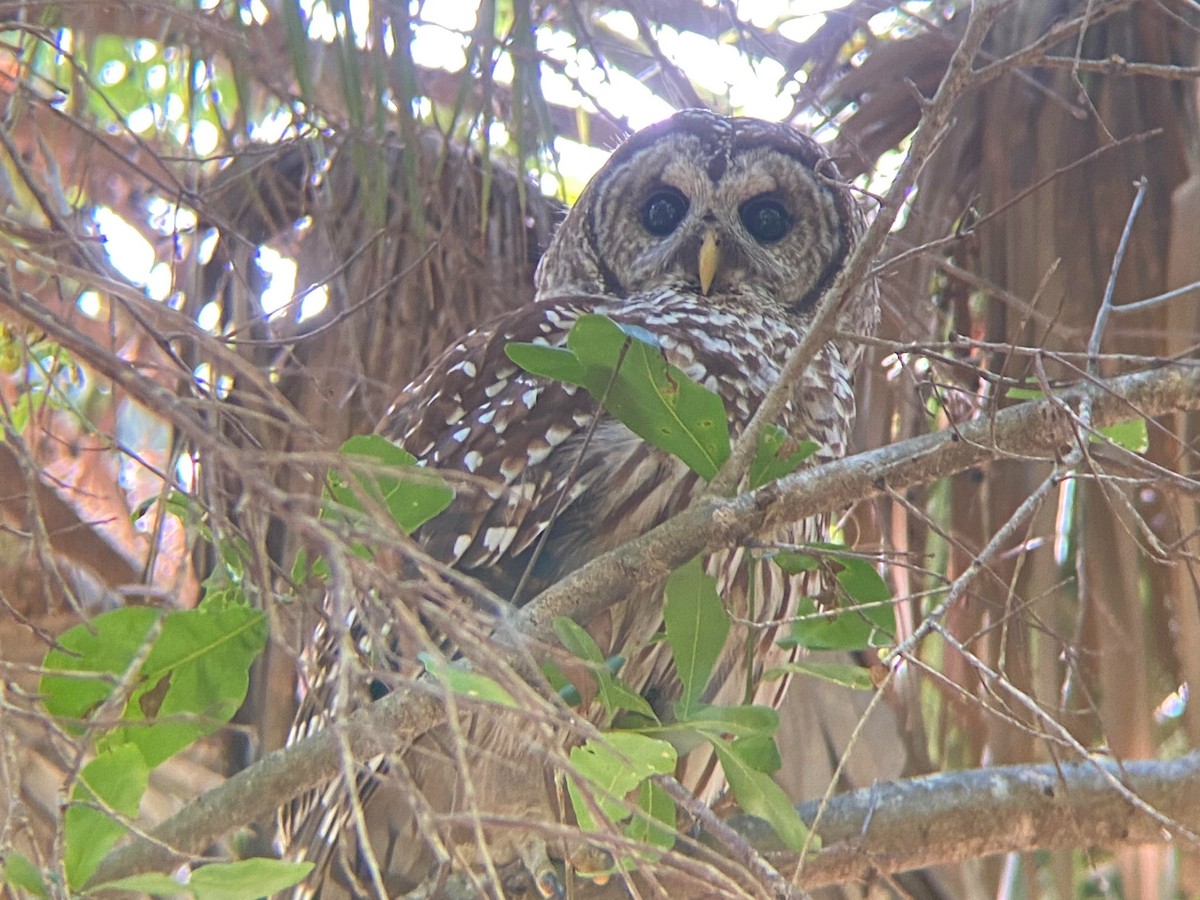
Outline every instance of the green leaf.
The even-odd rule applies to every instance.
[[[460,695],[511,708],[517,708],[518,704],[506,690],[495,680],[483,674],[446,662],[429,653],[423,652],[418,654],[418,658],[428,671],[451,690]]]
[[[693,381],[679,368],[668,364],[660,348],[640,329],[622,328],[604,316],[582,315],[568,334],[567,344],[587,370],[585,386],[595,397],[604,397],[605,408],[635,433],[651,444],[675,455],[706,480],[713,478],[730,453],[730,440],[726,412],[720,396]]]
[[[121,890],[154,896],[168,896],[193,895],[187,885],[168,875],[157,873],[143,873],[95,886],[89,889],[89,894],[100,894],[101,892]]]
[[[71,799],[77,802],[93,802],[97,799],[116,812],[129,817],[136,816],[141,798],[148,784],[149,767],[137,746],[126,744],[114,747],[100,754],[81,770],[79,782]],[[101,809],[80,805],[70,805],[65,814],[65,841],[64,862],[68,883],[74,889],[84,884],[108,852],[126,832],[125,826]]]
[[[820,445],[810,440],[792,441],[782,426],[770,425],[762,433],[748,476],[750,489],[755,489],[794,472],[798,466],[812,455]]]
[[[718,394],[692,381],[683,371],[669,363],[650,331],[634,326],[621,326],[603,315],[582,315],[568,333],[566,350],[538,345],[514,343],[505,348],[511,360],[533,374],[581,385],[604,405],[607,411],[640,437],[655,446],[677,456],[702,477],[711,479],[731,452],[726,410]]]
[[[780,552],[771,557],[777,565],[789,574],[817,570],[822,563],[833,572],[848,596],[858,604],[881,603],[892,599],[891,591],[871,562],[856,555],[842,544],[815,542],[804,546],[811,548],[814,553]],[[890,610],[886,610],[888,615],[879,619],[880,627],[893,625]]]
[[[704,572],[700,558],[696,557],[670,574],[666,587],[666,600],[663,612],[667,638],[683,688],[683,695],[677,705],[677,714],[680,719],[688,719],[703,693],[716,661],[727,638],[730,622],[716,589],[716,579]]]
[[[350,438],[342,445],[341,452],[352,457],[364,457],[374,461],[376,465],[368,471],[354,472],[358,490],[385,506],[393,520],[408,534],[447,508],[455,496],[453,489],[428,470],[417,467],[415,457],[379,435],[361,435]],[[355,512],[364,512],[364,505],[357,492],[336,473],[330,472],[328,491],[330,497],[343,508]]]
[[[641,715],[653,722],[657,722],[658,718],[649,702],[626,684],[606,670],[602,670],[597,673],[602,703],[608,713],[615,713],[621,710],[628,710]]]
[[[836,577],[848,596],[858,604],[883,603],[892,600],[892,594],[883,578],[869,561],[851,556],[835,556]],[[881,627],[894,628],[894,620],[890,607],[879,607],[886,614],[876,622]]]
[[[577,705],[580,701],[577,690],[559,666],[552,660],[545,660],[541,665],[542,672],[550,684],[553,690],[559,693],[569,705]],[[574,692],[573,699],[567,699],[567,694]]]
[[[770,707],[759,705],[747,705],[745,706],[701,706],[694,710],[691,716],[685,720],[681,720],[678,724],[692,729],[708,737],[719,737],[730,735],[737,737],[772,737],[779,727],[779,716],[776,710]]]
[[[810,650],[863,650],[873,646],[882,646],[888,643],[887,635],[883,634],[871,621],[857,611],[838,612],[820,612],[812,598],[803,598],[796,611],[798,620],[794,622],[790,635],[779,640],[778,644],[785,647],[800,646]],[[884,607],[890,615],[890,607]]]
[[[622,663],[623,659],[606,660],[601,650],[586,630],[567,617],[558,617],[553,624],[554,630],[563,646],[574,655],[591,664],[590,669],[597,683],[599,700],[605,711],[611,715],[623,709],[639,713],[654,721],[658,719],[649,703],[641,696],[614,676],[613,663]],[[581,699],[576,691],[574,702],[578,703]]]
[[[646,780],[640,785],[638,800],[639,813],[635,813],[625,830],[627,836],[641,843],[664,850],[669,850],[674,846],[676,838],[676,808],[674,802],[664,789],[652,780]]]
[[[1105,427],[1100,429],[1100,433],[1116,444],[1134,453],[1144,453],[1148,448],[1148,433],[1145,419],[1139,418]],[[1091,440],[1099,440],[1094,435]]]
[[[579,776],[586,780],[587,786],[582,786],[577,778],[568,778],[567,786],[578,823],[583,830],[598,831],[601,826],[584,794],[584,789],[610,821],[621,822],[630,817],[624,797],[653,775],[673,772],[677,761],[677,754],[673,747],[665,741],[630,732],[611,732],[570,750],[570,760]]]
[[[776,679],[787,673],[794,673],[807,675],[857,690],[873,690],[874,686],[869,671],[863,667],[848,664],[791,662],[769,670],[762,675],[764,680]]]
[[[156,639],[131,686],[130,697],[121,714],[124,723],[101,738],[104,746],[132,743],[139,747],[146,764],[152,768],[200,737],[212,733],[231,718],[247,694],[249,667],[265,645],[267,627],[264,614],[243,604],[208,597],[197,609],[166,613]],[[60,648],[46,654],[41,690],[48,710],[57,717],[85,718],[110,696],[117,677],[123,674],[142,650],[152,627],[163,613],[147,607],[126,607],[102,614],[89,623],[73,627],[59,639]]]
[[[1005,397],[1009,399],[1027,401],[1044,399],[1046,395],[1041,389],[1029,388],[1009,387],[1005,392]]]
[[[552,624],[553,630],[565,648],[576,656],[588,662],[603,665],[604,657],[602,652],[591,636],[582,626],[567,617],[557,617]]]
[[[234,862],[208,865],[193,871],[188,885],[198,900],[248,900],[271,895],[299,883],[312,871],[313,863],[309,862],[296,863],[266,858],[254,858]]]
[[[789,574],[798,574],[802,572],[816,571],[820,570],[820,560],[815,556],[809,554],[790,551],[780,551],[769,558],[784,571]]]
[[[284,890],[302,881],[312,871],[314,863],[308,862],[295,863],[265,858],[254,858],[235,862],[210,864],[194,870],[186,884],[164,874],[150,873],[132,876],[91,888],[92,893],[113,890],[131,891],[154,896],[177,896],[185,893],[201,900],[252,900]]]
[[[153,768],[199,738],[212,733],[230,720],[246,697],[250,666],[265,647],[268,629],[264,613],[223,597],[220,602],[207,602],[195,609],[171,612],[165,620],[160,634],[149,654],[122,718],[130,724],[114,731],[111,740],[139,745],[148,765]]]
[[[27,894],[38,897],[44,897],[48,896],[47,886],[36,866],[20,853],[10,850],[0,865],[0,885],[18,888]]]
[[[112,693],[116,678],[126,671],[141,649],[152,627],[163,613],[150,607],[123,607],[99,615],[90,622],[70,628],[58,640],[59,649],[53,649],[46,654],[43,664],[48,673],[41,679],[39,690],[48,711],[57,718],[84,719]]]
[[[513,342],[506,345],[505,352],[511,361],[528,372],[557,381],[583,386],[586,375],[585,369],[571,350],[530,343]]]
[[[800,850],[808,838],[809,831],[783,790],[773,780],[769,774],[751,767],[746,760],[725,741],[715,740],[713,746],[735,797],[744,811],[767,821],[775,830],[782,842],[792,850]],[[814,836],[813,849],[818,849],[819,845]]]
[[[777,772],[782,767],[782,761],[776,742],[773,737],[758,735],[751,735],[737,738],[730,745],[730,750],[734,753],[752,769],[769,774]]]

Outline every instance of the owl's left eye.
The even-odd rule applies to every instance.
[[[657,237],[664,237],[676,229],[688,211],[689,201],[678,189],[665,187],[653,192],[644,203],[641,212],[641,221],[646,230]]]
[[[762,195],[746,201],[739,209],[739,215],[743,224],[752,236],[761,243],[772,243],[783,238],[790,229],[792,223],[790,215],[782,203],[772,195]]]

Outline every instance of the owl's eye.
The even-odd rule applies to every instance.
[[[659,189],[652,193],[644,203],[641,210],[641,223],[653,235],[661,237],[668,235],[676,229],[688,211],[689,203],[686,197],[677,189],[668,187]]]
[[[753,237],[761,243],[772,243],[784,237],[791,227],[791,217],[781,202],[771,195],[760,195],[749,200],[740,206],[739,215],[742,223]]]

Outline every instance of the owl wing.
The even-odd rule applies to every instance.
[[[419,530],[416,536],[432,557],[476,576],[500,596],[510,597],[534,554],[538,540],[558,517],[570,514],[572,507],[601,477],[596,468],[581,465],[588,432],[603,418],[597,403],[584,389],[530,374],[509,360],[504,348],[514,342],[563,347],[573,322],[590,309],[574,304],[556,301],[536,303],[500,318],[489,327],[472,332],[442,354],[395,402],[376,431],[413,453],[421,465],[470,476],[455,480],[456,497],[449,508]],[[570,563],[563,559],[540,559],[536,586],[543,586],[561,576]]]

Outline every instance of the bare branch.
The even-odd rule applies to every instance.
[[[995,854],[1092,846],[1109,848],[1168,842],[1160,823],[1133,808],[1111,789],[1104,775],[1120,778],[1140,799],[1194,832],[1200,825],[1200,752],[1167,762],[1115,762],[1106,758],[1062,765],[1015,766],[954,772],[880,784],[833,798],[817,827],[825,848],[806,863],[802,885],[806,889],[870,878],[877,873],[895,873],[932,865],[945,865]],[[780,848],[767,824],[742,816],[733,823],[761,849]],[[800,805],[804,820],[813,821],[817,802]],[[786,867],[790,854],[771,855],[777,866]]]
[[[792,475],[780,482],[731,499],[709,498],[640,538],[593,561],[543,593],[499,627],[497,638],[509,646],[552,639],[554,619],[565,614],[585,622],[641,585],[658,582],[674,568],[701,552],[740,543],[779,522],[811,516],[895,489],[933,481],[997,457],[1054,453],[1071,442],[1071,430],[1060,409],[1063,403],[1075,409],[1087,399],[1092,403],[1092,426],[1098,428],[1136,416],[1151,416],[1177,409],[1200,410],[1200,367],[1179,364],[1075,387],[1052,399],[1022,404],[958,428],[918,437]],[[401,689],[350,715],[344,725],[270,754],[206,794],[153,831],[155,838],[179,851],[176,858],[143,841],[131,843],[110,856],[94,876],[97,883],[140,872],[162,869],[202,849],[230,828],[270,816],[281,803],[337,776],[342,767],[342,738],[356,760],[396,752],[445,718],[439,698],[423,690]]]

